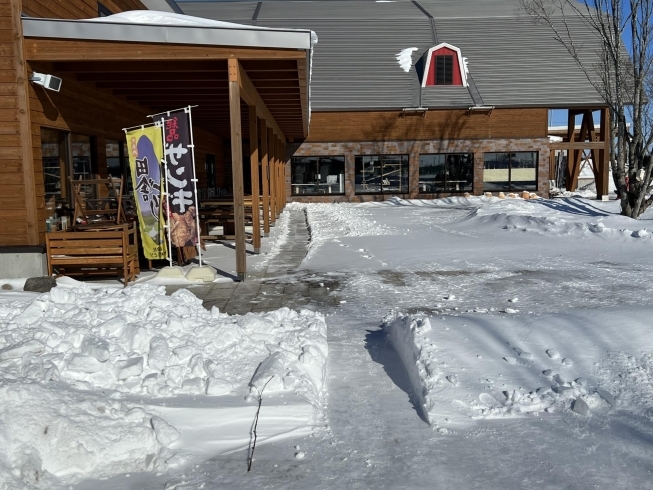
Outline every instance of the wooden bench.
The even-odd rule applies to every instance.
[[[59,275],[103,275],[112,274],[123,276],[125,287],[130,280],[135,280],[138,269],[138,245],[136,227],[125,223],[121,225],[115,225],[108,230],[104,228],[86,231],[67,232],[65,231],[46,233],[46,248],[49,276],[56,270]]]

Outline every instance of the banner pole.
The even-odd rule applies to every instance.
[[[165,128],[165,124],[163,118],[160,121],[162,135],[163,151],[163,156],[162,156],[164,167],[164,177],[166,201],[166,221],[165,228],[167,229],[168,245],[168,256],[170,267],[172,267],[172,252],[171,231],[170,216],[171,214],[170,209],[170,205],[168,187],[168,171],[166,151]]]
[[[197,187],[198,180],[196,174],[193,130],[192,119],[192,106],[189,105],[185,110],[189,116],[190,144],[193,169],[193,176],[192,180],[194,188],[194,192],[196,212],[196,224],[198,244],[199,266],[203,267],[201,240],[201,234],[199,214],[199,205]]]

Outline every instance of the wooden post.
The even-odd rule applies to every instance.
[[[282,186],[281,185],[282,194],[281,192],[282,198],[284,209],[287,203],[286,180],[287,173],[286,164],[286,147],[285,143],[282,143],[281,148],[281,176],[282,176],[281,180]]]
[[[261,167],[263,191],[263,203],[262,207],[263,215],[264,236],[269,236],[270,228],[270,203],[269,180],[269,173],[270,171],[268,159],[269,160],[268,130],[267,129],[266,122],[263,118],[261,121]]]
[[[13,37],[13,53],[16,73],[16,106],[6,106],[10,108],[16,107],[19,129],[21,150],[20,154],[25,201],[25,211],[27,230],[26,236],[28,245],[37,245],[39,241],[39,227],[37,211],[36,182],[34,168],[34,161],[32,143],[32,129],[29,102],[29,93],[28,70],[25,58],[24,45],[21,16],[22,2],[18,0],[11,0],[9,5],[11,16],[11,33]],[[10,47],[8,53],[12,52]]]
[[[281,212],[283,207],[283,199],[281,190],[282,186],[281,165],[281,141],[278,137],[276,140],[276,153],[277,171],[276,175],[277,179],[276,181],[277,185],[277,218],[279,218]]]
[[[261,241],[260,219],[259,210],[259,198],[260,194],[259,187],[259,161],[258,138],[258,120],[255,106],[249,106],[250,147],[251,184],[252,194],[252,215],[253,237],[253,247],[255,253],[260,253]]]
[[[276,221],[277,198],[276,175],[276,137],[273,132],[272,128],[268,128],[268,132],[270,148],[269,151],[270,156],[269,160],[270,174],[270,203],[271,225],[273,227]]]
[[[234,204],[235,238],[236,260],[236,272],[239,280],[244,281],[246,277],[246,254],[244,208],[243,164],[242,159],[242,137],[240,103],[239,72],[239,63],[237,59],[228,59],[228,66],[230,118],[233,186]]]
[[[606,196],[609,196],[609,179],[611,178],[609,174],[610,148],[611,132],[610,113],[609,108],[604,108],[601,110],[600,131],[600,138],[604,143],[604,148],[598,151],[598,162],[596,162],[597,168],[597,174],[598,178],[596,182],[597,199],[602,199]]]

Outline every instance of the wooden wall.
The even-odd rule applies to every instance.
[[[435,110],[427,111],[424,118],[418,115],[400,117],[401,111],[355,112],[313,112],[311,118],[310,131],[306,142],[323,142],[405,140],[419,140],[509,138],[543,138],[547,136],[548,108],[536,108],[534,109],[495,109],[490,113],[461,110]]]
[[[56,18],[78,19],[98,17],[98,3],[100,3],[112,12],[117,13],[129,10],[146,10],[147,8],[138,0],[100,0],[67,0],[63,1],[51,0],[22,0],[22,9],[25,14],[33,17]]]
[[[98,16],[98,0],[0,0],[0,210],[0,246],[13,245],[34,245],[43,241],[43,235],[37,232],[44,230],[43,205],[43,187],[42,172],[37,172],[40,167],[40,146],[37,154],[32,155],[32,148],[22,144],[21,136],[34,130],[34,124],[30,124],[29,97],[35,95],[26,79],[28,73],[24,60],[20,13],[37,17],[70,18],[89,18]],[[102,0],[102,4],[114,12],[147,8],[138,0]],[[39,163],[38,167],[32,168],[32,162]],[[41,214],[37,216],[37,209],[41,209]]]

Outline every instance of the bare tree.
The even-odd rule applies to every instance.
[[[650,194],[653,160],[649,157],[653,140],[653,114],[649,103],[653,81],[651,70],[653,59],[653,0],[536,0],[519,0],[521,9],[536,21],[547,25],[553,30],[555,39],[564,46],[609,107],[612,125],[612,136],[610,150],[614,182],[621,200],[622,215],[637,218],[653,203],[653,198]],[[598,56],[588,56],[585,40],[579,33],[579,28],[589,29],[596,34]],[[629,118],[631,123],[629,129],[627,123]]]

